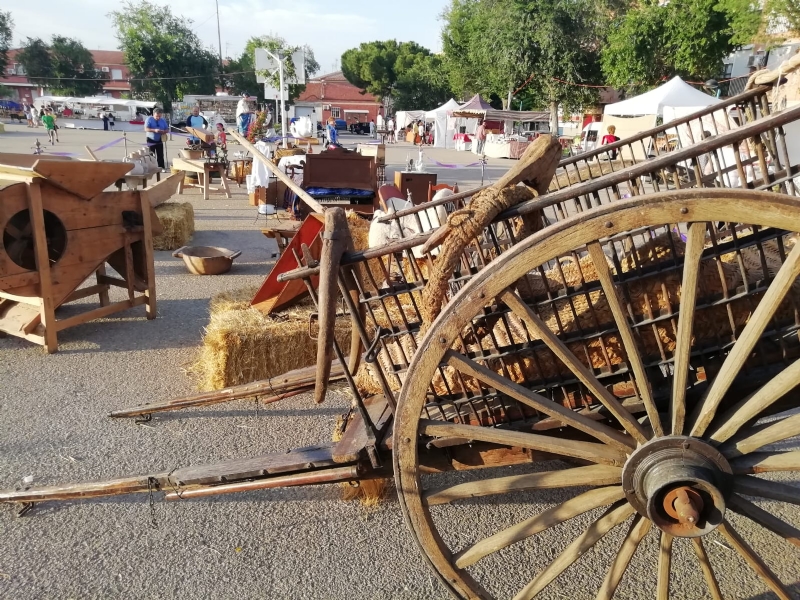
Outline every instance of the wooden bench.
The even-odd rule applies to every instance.
[[[232,198],[228,181],[225,172],[225,168],[222,163],[212,162],[207,162],[203,160],[178,158],[173,159],[173,167],[184,172],[188,172],[197,173],[203,190],[203,199],[208,200],[209,196],[211,190],[223,192],[226,198]],[[222,189],[216,188],[211,188],[209,184],[210,178],[210,173],[218,172],[221,180]],[[185,182],[182,180],[179,186],[178,193],[182,194],[186,186]]]

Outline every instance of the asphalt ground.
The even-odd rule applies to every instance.
[[[12,337],[0,338],[0,488],[13,488],[30,476],[34,485],[77,482],[170,470],[177,467],[283,451],[330,440],[337,415],[346,411],[349,401],[345,389],[336,386],[323,406],[315,406],[309,393],[258,409],[252,400],[155,416],[149,424],[109,420],[109,411],[193,392],[193,381],[186,373],[208,321],[208,299],[217,292],[260,283],[270,268],[276,243],[263,237],[244,191],[234,186],[234,198],[202,200],[198,190],[190,190],[180,199],[194,204],[197,232],[192,243],[243,250],[229,274],[217,277],[194,277],[168,252],[156,252],[158,319],[146,321],[143,307],[61,332],[59,353],[47,356],[40,347]],[[447,594],[431,572],[404,523],[394,494],[374,509],[341,500],[337,485],[251,492],[168,504],[157,494],[42,505],[20,519],[9,506],[0,507],[0,599],[287,599],[396,599],[447,598]],[[573,492],[557,491],[496,497],[435,508],[433,517],[446,528],[445,538],[460,547],[533,515],[571,496]],[[491,578],[490,592],[510,598],[585,528],[595,511],[482,561],[474,574]],[[628,527],[617,528],[547,589],[541,598],[580,600],[593,598]],[[721,537],[712,533],[706,545],[725,597],[758,600],[774,597]],[[772,567],[800,596],[800,554],[782,539],[733,514],[731,520]],[[654,598],[657,537],[651,532],[635,555],[617,597],[625,599]],[[709,597],[690,545],[679,540],[673,561],[673,598],[694,600]],[[60,130],[61,143],[47,150],[82,154],[84,145],[97,148],[120,137],[118,132]],[[43,132],[12,124],[0,138],[0,151],[28,153]],[[440,181],[458,182],[462,190],[480,181],[480,168],[437,169]],[[387,180],[417,151],[400,143],[387,149]],[[475,154],[426,148],[426,154],[438,162],[464,165],[476,161]],[[798,508],[765,501],[761,505],[799,526]],[[513,161],[489,160],[487,182],[498,178]],[[122,157],[122,143],[99,152],[101,158]],[[479,474],[451,474],[438,481],[470,480]],[[168,145],[168,156],[175,156],[182,141],[178,138]],[[366,142],[364,137],[345,135],[345,143]]]

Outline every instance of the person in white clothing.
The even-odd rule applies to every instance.
[[[250,96],[246,91],[242,96],[237,105],[236,114],[237,125],[241,135],[247,135],[252,113],[250,105]]]
[[[394,143],[395,141],[394,120],[390,117],[387,122],[388,140],[389,143]]]

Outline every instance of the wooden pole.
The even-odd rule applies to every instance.
[[[257,148],[237,132],[232,130],[228,132],[252,154],[254,158],[266,166],[269,171],[285,184],[290,189],[297,194],[299,198],[309,206],[314,212],[321,213],[325,213],[325,208],[298,185],[267,157],[256,149]]]

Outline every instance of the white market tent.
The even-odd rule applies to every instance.
[[[441,148],[446,148],[448,139],[452,139],[453,135],[455,131],[454,127],[448,128],[448,121],[454,125],[454,121],[451,116],[453,110],[459,108],[459,103],[452,98],[441,106],[425,113],[424,117],[426,120],[434,122],[434,147]]]
[[[395,115],[395,129],[399,131],[399,130],[404,128],[411,124],[424,118],[425,111],[397,111]]]
[[[625,116],[652,115],[663,116],[664,107],[690,107],[700,109],[720,102],[720,100],[700,91],[683,81],[680,77],[676,76],[665,84],[653,90],[623,101],[607,105],[604,110],[604,115]]]

